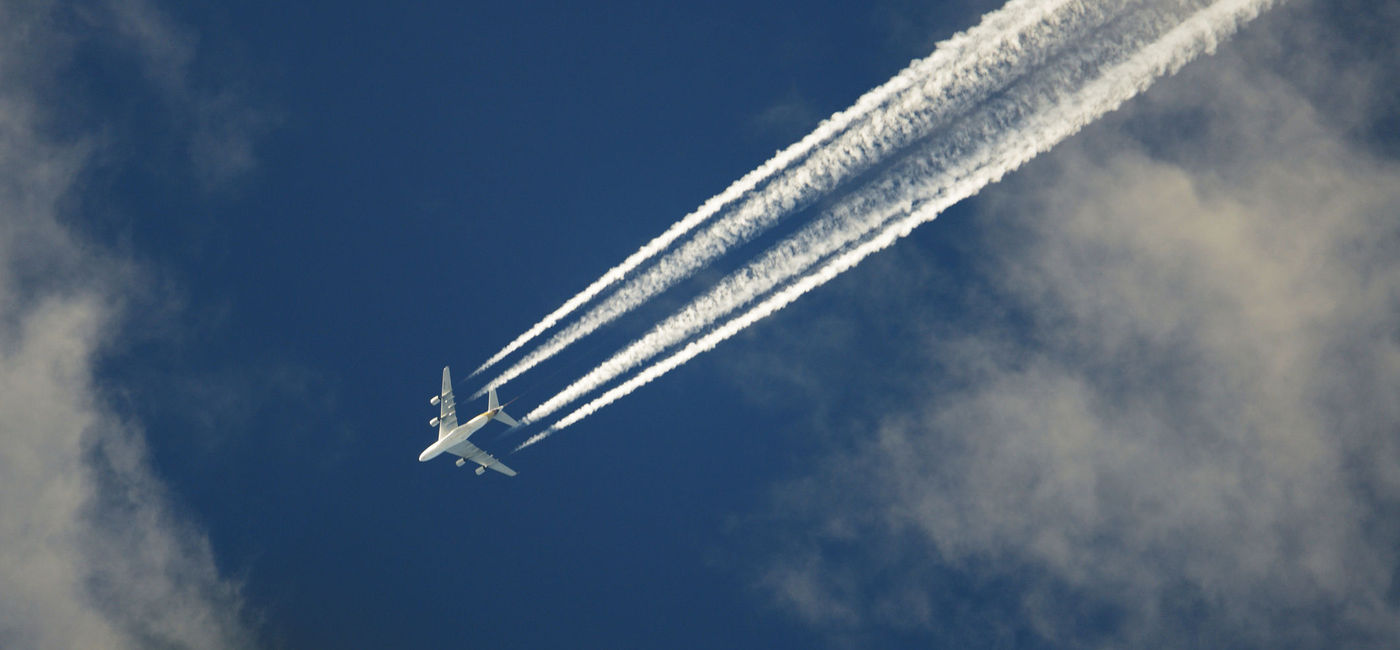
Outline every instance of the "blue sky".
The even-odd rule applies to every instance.
[[[0,2],[0,549],[0,645],[7,647],[982,647],[1386,647],[1400,615],[1400,467],[1397,213],[1395,8],[1382,2],[1290,2],[1245,26],[1237,37],[863,263],[598,414],[513,455],[527,434],[491,427],[472,438],[520,472],[515,479],[418,462],[442,365],[451,365],[465,412],[475,366],[651,238],[999,2],[627,3],[240,3]],[[845,185],[500,391],[528,410],[852,191]],[[861,179],[901,169],[894,155]]]

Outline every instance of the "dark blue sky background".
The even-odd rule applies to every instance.
[[[773,478],[814,451],[790,424],[810,405],[765,391],[762,404],[742,397],[751,387],[704,359],[547,443],[506,459],[521,475],[475,477],[444,462],[419,465],[415,457],[433,438],[426,424],[441,365],[452,364],[460,393],[476,389],[464,374],[534,321],[708,197],[904,66],[935,39],[975,21],[978,2],[916,11],[899,3],[525,3],[253,3],[164,6],[197,36],[191,85],[245,106],[231,127],[255,131],[255,163],[243,175],[208,183],[186,165],[182,139],[169,132],[169,97],[135,77],[140,68],[97,48],[82,64],[112,132],[111,163],[92,173],[109,188],[94,227],[160,277],[150,315],[134,318],[134,339],[103,367],[147,429],[157,472],[210,537],[221,569],[245,580],[246,598],[274,644],[290,647],[423,647],[462,643],[511,647],[631,647],[808,646],[817,638],[754,593],[732,520],[758,501]],[[540,400],[607,350],[567,354],[524,401]],[[494,429],[478,435],[483,446],[502,455],[524,438],[497,439]],[[528,376],[502,392],[507,400],[536,379]],[[641,315],[608,342],[648,323]],[[739,342],[720,354],[746,354]]]
[[[168,488],[178,520],[207,535],[219,573],[240,584],[248,621],[267,647],[815,647],[833,642],[865,647],[1154,645],[1203,620],[1201,641],[1274,639],[1239,635],[1226,604],[1284,590],[1264,580],[1232,592],[1183,569],[1234,556],[1193,536],[1219,520],[1184,516],[1144,550],[1132,544],[1154,510],[1073,536],[1092,561],[1059,563],[1038,553],[1062,531],[1036,517],[1080,523],[1039,499],[1064,475],[1100,477],[1092,496],[1134,494],[1142,467],[1093,455],[1140,434],[1089,421],[1084,449],[1059,455],[1035,446],[1055,435],[1053,416],[1015,423],[1016,407],[1037,400],[997,381],[1053,358],[1109,385],[1149,365],[1167,378],[1136,395],[1194,415],[1198,404],[1175,393],[1176,347],[1101,360],[1057,337],[1113,317],[1080,318],[1050,280],[1022,293],[1005,277],[1039,273],[1036,245],[1064,244],[1029,215],[1052,215],[1073,226],[1082,207],[1055,191],[1096,198],[1142,181],[1126,222],[1152,224],[1179,218],[1169,208],[1248,204],[1257,168],[1338,148],[1368,177],[1311,192],[1316,197],[1384,186],[1396,105],[1387,24],[1400,24],[1396,11],[1368,1],[1341,18],[1317,2],[1259,20],[1215,68],[1194,65],[1048,162],[1038,161],[767,320],[595,416],[515,455],[525,434],[494,425],[472,438],[520,472],[515,479],[420,462],[442,366],[450,364],[464,413],[476,365],[672,223],[998,3],[991,0],[759,2],[218,3],[123,3],[168,31],[134,37],[100,11],[55,4],[56,33],[78,34],[56,80],[32,84],[47,114],[44,137],[93,151],[61,215],[98,256],[126,270],[123,317],[102,350],[96,388],[117,415],[143,431],[155,477]],[[528,410],[801,220],[800,216],[501,390]],[[1354,546],[1380,558],[1397,538],[1390,484],[1357,479],[1378,513]],[[1133,273],[1107,256],[1077,278],[1093,296],[1116,295],[1110,281]],[[1165,561],[1161,584],[1116,583],[1115,559],[1136,567]],[[1317,513],[1278,507],[1283,514],[1245,532],[1306,529]],[[917,518],[946,496],[960,525],[952,533]],[[1324,593],[1317,629],[1346,628]],[[1282,480],[1317,476],[1249,456]],[[1163,337],[1189,347],[1199,333],[1189,322]],[[1302,130],[1283,154],[1258,142]],[[1265,598],[1270,617],[1313,620]],[[961,466],[1008,483],[962,483]],[[1383,424],[1387,411],[1368,402],[1351,409]],[[1388,459],[1362,442],[1358,433],[1346,453]],[[1026,528],[981,526],[1011,512]],[[1178,174],[1180,193],[1147,191]],[[1148,265],[1197,252],[1150,252]],[[1165,482],[1189,504],[1197,486]],[[1102,224],[1076,232],[1087,240],[1116,229]],[[1105,557],[1108,575],[1075,573]],[[1146,302],[1173,305],[1175,284]],[[1071,240],[1060,260],[1090,257]],[[1152,452],[1173,459],[1172,434]],[[1203,410],[1203,429],[1230,418]],[[1146,604],[1117,602],[1120,587]]]

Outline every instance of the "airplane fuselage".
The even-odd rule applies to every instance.
[[[466,440],[474,433],[493,419],[502,408],[498,408],[487,411],[458,426],[446,435],[425,449],[419,456],[420,462],[426,462],[432,459],[461,442]]]
[[[428,399],[430,405],[438,407],[438,416],[429,420],[428,425],[437,431],[437,440],[423,450],[419,457],[420,462],[425,462],[444,454],[458,456],[455,465],[460,468],[470,463],[476,464],[476,474],[481,475],[488,469],[509,476],[515,476],[516,472],[498,459],[470,442],[469,437],[492,421],[500,422],[513,429],[522,425],[503,409],[511,402],[500,404],[495,387],[488,387],[485,391],[487,398],[487,410],[459,424],[455,398],[452,390],[450,368],[444,367],[442,373],[441,391]]]

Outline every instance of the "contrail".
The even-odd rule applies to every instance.
[[[673,242],[708,219],[723,207],[739,198],[849,126],[928,76],[930,70],[945,69],[968,52],[985,48],[989,34],[1021,31],[1027,23],[1038,21],[1069,1],[1047,2],[1032,0],[1013,0],[1000,10],[987,14],[978,27],[955,35],[941,44],[933,55],[914,62],[889,81],[861,96],[852,107],[834,114],[819,125],[817,129],[733,183],[721,193],[711,198],[616,266],[518,337],[472,372],[474,376],[497,363],[623,278],[626,274],[667,248]]]
[[[521,444],[517,450],[527,447],[576,422],[713,347],[757,321],[774,313],[805,293],[848,270],[872,253],[886,248],[918,226],[937,217],[941,211],[990,184],[1146,89],[1156,78],[1173,73],[1200,54],[1213,52],[1220,42],[1274,4],[1277,0],[1221,0],[1191,15],[1178,26],[1052,106],[1050,110],[1031,115],[1023,127],[1006,131],[976,149],[977,164],[971,166],[971,173],[948,188],[941,188],[914,201],[903,217],[887,223],[878,233],[834,257],[819,269],[803,277],[676,352],[590,402]]]
[[[930,135],[925,149],[903,157],[871,183],[843,199],[823,215],[724,280],[706,293],[530,412],[523,421],[536,422],[671,347],[710,327],[714,322],[809,269],[832,254],[855,243],[889,221],[907,213],[912,202],[940,193],[968,196],[963,187],[976,182],[969,168],[989,164],[969,152],[1033,116],[1037,109],[1064,102],[1067,95],[1088,82],[1093,74],[1137,51],[1177,25],[1184,13],[1150,9],[1129,14],[1112,22],[1101,34],[1043,65],[952,124]]]
[[[477,396],[507,382],[697,271],[732,247],[756,236],[785,216],[827,193],[982,101],[1074,41],[1092,32],[1136,0],[1114,0],[1098,3],[1081,0],[1038,2],[1016,1],[986,16],[978,26],[947,41],[930,56],[918,61],[821,127],[803,141],[753,172],[659,237],[599,280],[517,340],[521,344],[534,337],[730,203],[736,203],[715,222],[661,260],[477,391]],[[484,365],[483,369],[509,353],[504,351]]]

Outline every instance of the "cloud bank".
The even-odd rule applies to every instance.
[[[867,428],[828,432],[843,443],[817,471],[785,483],[751,522],[767,531],[757,588],[780,607],[840,640],[891,633],[963,646],[1142,647],[1392,647],[1400,630],[1400,321],[1400,165],[1381,154],[1395,146],[1365,137],[1393,106],[1395,52],[1376,35],[1394,33],[1400,17],[1369,2],[1341,10],[1367,14],[1367,24],[1339,28],[1329,5],[1304,4],[1263,21],[1223,55],[1199,63],[1036,163],[979,205],[983,260],[961,317],[902,313],[937,325],[927,339],[921,398]]]
[[[0,269],[0,595],[0,646],[7,648],[218,648],[251,646],[237,585],[219,575],[206,537],[178,513],[165,489],[150,471],[139,424],[125,421],[104,403],[94,368],[122,328],[123,302],[140,291],[142,272],[71,229],[85,171],[98,144],[65,128],[53,106],[69,97],[60,86],[73,48],[90,34],[72,31],[92,7],[75,8],[61,3],[0,2]],[[183,52],[181,43],[164,49],[158,41],[170,33],[136,29],[150,14],[148,5],[126,3],[104,8],[128,17],[123,38],[145,55],[153,70],[170,70],[163,52]]]

